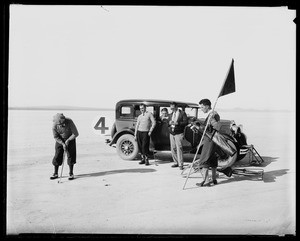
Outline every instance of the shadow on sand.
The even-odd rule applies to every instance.
[[[170,151],[166,151],[162,152],[158,152],[154,155],[151,155],[150,157],[152,162],[154,162],[158,164],[168,164],[173,163],[173,159]],[[184,162],[187,163],[192,163],[193,160],[195,155],[190,153],[184,153],[183,156]],[[200,156],[201,155],[197,155],[197,160]]]
[[[166,152],[158,152],[153,156],[152,154],[150,157],[151,162],[159,164],[167,164],[171,162],[173,162],[172,156],[170,150],[169,152],[165,151]],[[275,161],[279,158],[278,157],[274,157],[262,156],[262,159],[265,161],[258,165],[253,164],[250,166],[254,166],[265,167],[269,165],[269,164]],[[236,161],[235,166],[242,167],[249,167],[250,165],[250,160],[251,162],[249,155],[246,155],[244,158],[238,161]],[[193,162],[194,158],[195,155],[190,153],[186,153],[183,155],[184,163],[189,164]],[[196,158],[197,159],[201,158],[200,157],[200,154],[198,154]]]
[[[91,173],[84,174],[80,174],[76,175],[77,180],[78,178],[93,177],[103,176],[107,175],[123,173],[144,173],[153,172],[157,171],[155,169],[143,168],[136,168],[132,169],[122,169],[107,171]]]
[[[220,182],[220,184],[224,184],[229,182],[238,181],[248,180],[257,181],[262,181],[266,183],[271,182],[275,182],[277,177],[283,176],[283,175],[287,174],[287,173],[289,169],[278,169],[280,170],[276,170],[265,172],[264,170],[263,174],[263,178],[260,177],[262,176],[258,174],[248,175],[242,176],[244,175],[237,175],[233,174],[232,177],[227,179],[227,180]],[[254,165],[256,164],[250,164],[251,159],[250,161],[247,155],[246,157],[239,161],[234,164],[233,168],[237,168],[256,169],[262,169],[267,166],[273,162],[277,161],[278,157],[261,156],[264,161],[260,164]]]
[[[244,175],[242,174],[238,175],[233,173],[231,177],[226,177],[228,176],[223,175],[218,178],[218,185],[220,184],[224,184],[232,182],[243,181],[247,180],[248,181],[262,181],[265,183],[275,182],[277,177],[283,176],[284,175],[288,173],[289,169],[278,169],[280,170],[275,170],[271,171],[263,172],[263,179],[262,177],[259,173],[257,174]],[[279,157],[274,157],[262,156],[262,157],[264,161],[260,164],[255,165],[250,165],[250,162],[248,157],[246,156],[245,158],[241,160],[236,162],[235,165],[231,168],[243,168],[253,170],[262,169],[262,170],[271,163],[276,161]],[[189,176],[189,178],[200,178],[201,180],[201,175],[197,172]],[[195,188],[199,188],[197,187],[192,187]],[[186,188],[184,189],[188,189],[190,188]]]
[[[238,161],[235,162],[234,166],[239,167],[247,167],[251,166],[264,167],[268,166],[271,163],[277,161],[278,157],[272,157],[266,156],[262,156],[263,162],[260,164],[256,165],[254,164],[250,165],[251,160],[250,159],[249,155],[246,156],[242,159]],[[255,158],[252,160],[256,160]]]
[[[262,180],[258,175],[247,176],[235,175],[234,174],[230,177],[221,177],[216,180],[218,180],[218,184],[216,185],[220,185],[227,184],[232,182],[249,181],[262,181],[265,183],[275,182],[277,177],[279,177],[285,175],[290,170],[288,169],[281,169],[272,171],[266,172],[264,172],[264,175]],[[188,187],[188,184],[184,189],[184,190],[188,189],[203,188],[208,188],[206,187],[193,186]],[[193,178],[199,178],[199,182],[203,181],[202,180],[202,178],[198,176],[198,177],[193,176],[195,177]],[[209,185],[208,187],[213,187],[213,185]],[[192,178],[190,175],[189,179]]]
[[[249,181],[262,181],[266,183],[273,182],[275,182],[277,177],[283,176],[283,175],[287,174],[287,173],[289,169],[280,169],[278,170],[264,172],[263,177],[263,179],[260,178],[259,175],[253,175],[247,176],[237,175],[233,174],[232,177],[225,179],[225,180],[222,178],[219,179],[223,179],[222,181],[220,180],[219,184],[224,184],[232,182],[242,181],[246,180]]]

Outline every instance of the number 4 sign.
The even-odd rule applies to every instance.
[[[100,118],[94,127],[95,130],[101,130],[101,134],[105,134],[105,130],[108,130],[109,128],[105,126],[105,117],[100,117]]]
[[[109,118],[101,116],[102,117],[97,117],[93,122],[93,129],[96,134],[101,135],[109,135],[110,133],[111,128],[112,124],[111,120]]]

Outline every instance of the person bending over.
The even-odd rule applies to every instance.
[[[66,118],[62,113],[59,113],[54,116],[53,121],[53,125],[52,129],[54,138],[56,142],[55,143],[55,154],[53,158],[52,163],[54,166],[54,174],[49,179],[54,179],[58,178],[58,168],[62,165],[63,161],[64,151],[67,155],[67,163],[69,166],[69,180],[74,179],[73,167],[76,162],[76,139],[79,134],[76,127],[74,123],[70,118]]]

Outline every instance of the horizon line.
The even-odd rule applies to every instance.
[[[83,111],[84,110],[88,111],[97,110],[110,110],[112,111],[116,109],[113,107],[90,107],[70,106],[11,106],[7,108],[9,109],[7,110],[75,110],[73,111],[79,110]],[[221,108],[217,110],[222,111],[259,111],[264,112],[262,111],[271,112],[291,112],[295,110],[287,109],[262,109],[248,108],[234,107],[232,108]]]

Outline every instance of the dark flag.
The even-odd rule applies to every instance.
[[[235,92],[235,85],[234,68],[234,60],[232,59],[231,65],[226,78],[222,88],[218,97],[218,98],[225,95]]]

